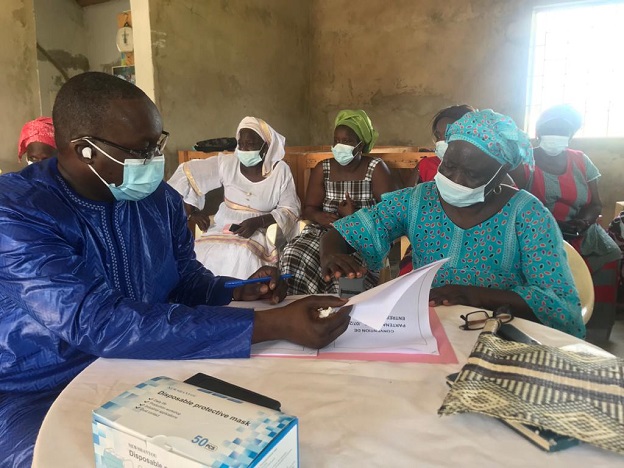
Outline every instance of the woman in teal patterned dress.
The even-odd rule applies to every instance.
[[[460,304],[492,310],[508,305],[516,316],[536,321],[579,337],[585,334],[579,299],[563,248],[563,238],[552,215],[532,194],[500,184],[509,171],[523,163],[533,165],[533,158],[529,139],[510,118],[489,110],[471,112],[447,128],[446,139],[449,145],[434,181],[384,195],[381,203],[335,222],[321,240],[321,258],[322,274],[325,280],[342,275],[359,278],[367,269],[353,262],[350,252],[356,251],[362,256],[368,268],[377,268],[396,238],[406,234],[412,244],[414,269],[444,258],[450,259],[439,270],[430,293],[431,306]]]

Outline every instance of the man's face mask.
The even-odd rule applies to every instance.
[[[161,151],[157,149],[154,156],[149,159],[142,159],[128,158],[123,163],[115,159],[90,140],[84,139],[88,144],[114,162],[123,166],[123,181],[121,185],[117,186],[113,183],[109,183],[104,180],[91,165],[87,165],[90,169],[110,190],[116,200],[137,201],[141,200],[153,193],[163,179],[164,175],[164,156]]]
[[[483,202],[485,198],[493,189],[485,193],[485,187],[493,181],[501,170],[502,165],[490,180],[484,184],[475,188],[466,187],[451,180],[438,171],[434,179],[441,197],[449,204],[456,207],[468,207]]]
[[[540,137],[540,142],[539,147],[548,155],[553,157],[558,155],[568,148],[570,138],[566,136],[554,135],[545,135]]]
[[[340,165],[345,166],[352,162],[355,157],[354,150],[360,145],[352,146],[339,143],[334,145],[331,149],[333,155],[336,160]]]

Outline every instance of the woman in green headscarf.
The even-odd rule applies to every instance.
[[[338,293],[338,281],[325,282],[321,277],[319,256],[320,238],[333,222],[358,210],[363,207],[369,207],[380,201],[382,194],[396,189],[389,170],[383,161],[366,155],[371,151],[377,139],[378,134],[364,110],[341,110],[335,119],[332,151],[333,157],[320,162],[311,172],[302,217],[311,221],[301,234],[286,246],[280,258],[280,267],[283,273],[289,273],[293,275],[289,288],[289,294]],[[365,278],[365,287],[371,287],[377,284],[378,274],[372,270]]]

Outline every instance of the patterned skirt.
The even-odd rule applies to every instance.
[[[320,253],[320,239],[327,229],[315,224],[308,224],[300,235],[287,244],[280,256],[280,269],[282,273],[289,273],[294,276],[289,281],[288,295],[313,294],[338,294],[338,280],[334,279],[326,283],[321,276]],[[369,289],[377,285],[379,280],[379,273],[375,271],[368,271],[364,281],[365,289]],[[362,264],[362,258],[357,252],[352,255]]]

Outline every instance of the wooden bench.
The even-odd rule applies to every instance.
[[[333,157],[329,146],[302,146],[298,147],[286,147],[286,152],[284,160],[289,166],[293,175],[297,193],[301,201],[305,202],[305,195],[311,170],[321,161]],[[370,155],[381,158],[391,170],[413,170],[424,157],[436,157],[434,153],[415,147],[396,146],[398,147],[375,147]],[[192,159],[204,159],[218,155],[218,152],[208,153],[193,151],[178,151],[179,165]]]

